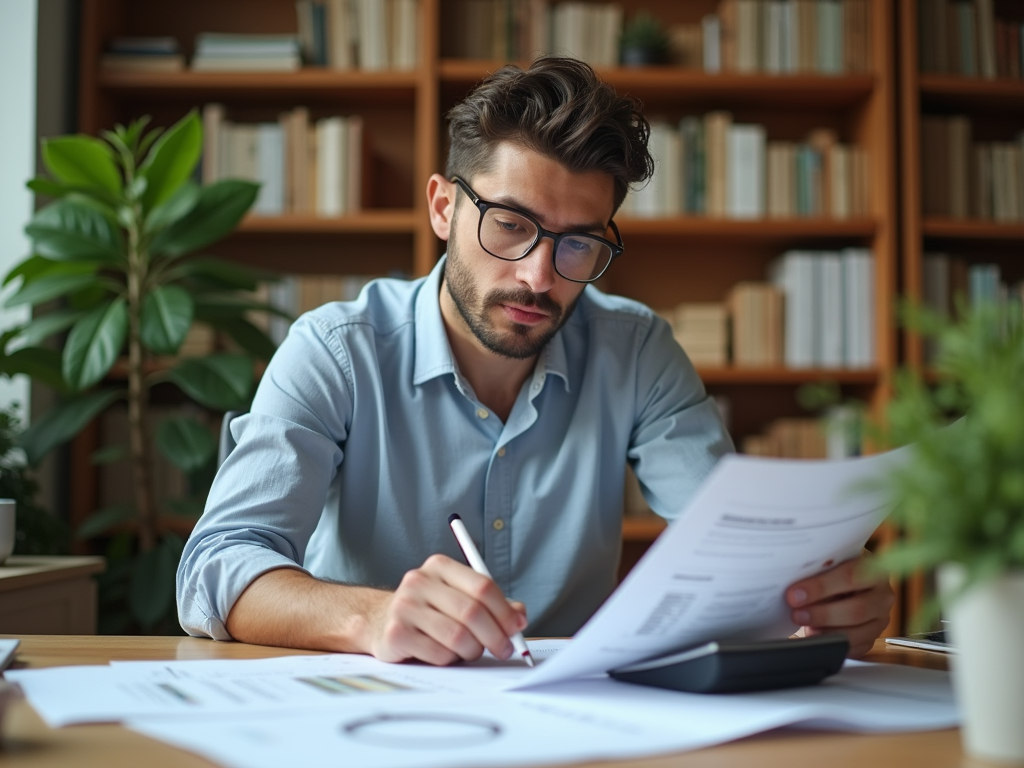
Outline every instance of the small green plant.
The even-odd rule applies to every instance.
[[[661,22],[646,10],[639,10],[623,28],[621,39],[622,63],[627,65],[658,64],[667,61],[670,48],[670,39],[667,32]]]
[[[128,445],[105,446],[93,458],[96,463],[129,458],[133,504],[98,510],[75,532],[82,538],[105,537],[109,567],[101,584],[107,598],[127,606],[136,625],[146,628],[173,627],[174,571],[184,542],[160,523],[161,514],[196,514],[195,502],[155,498],[153,484],[154,447],[190,476],[204,475],[215,457],[216,443],[209,429],[197,419],[181,416],[165,420],[151,436],[147,416],[152,386],[168,382],[202,406],[215,411],[247,408],[254,386],[254,361],[272,356],[274,344],[247,316],[274,309],[253,299],[261,275],[232,263],[194,255],[233,230],[254,202],[259,186],[249,181],[224,180],[201,187],[192,180],[202,149],[202,125],[194,111],[165,131],[147,129],[148,117],[102,133],[102,138],[79,135],[43,140],[42,157],[50,176],[29,181],[30,189],[55,199],[36,213],[26,228],[34,249],[4,280],[16,288],[5,304],[40,308],[58,299],[60,307],[2,335],[1,373],[24,373],[57,389],[62,401],[25,432],[20,442],[31,465],[77,433],[117,400],[127,402]],[[194,322],[201,322],[231,337],[241,352],[173,359]],[[107,374],[122,355],[127,357],[127,385],[112,381]],[[67,332],[62,352],[49,340]],[[127,627],[124,616],[108,628]],[[156,365],[157,356],[174,361],[169,365]]]
[[[10,498],[16,502],[16,526],[14,554],[25,555],[59,555],[68,553],[70,537],[67,525],[39,503],[38,496],[40,487],[15,446],[22,432],[17,403],[0,411],[0,498]]]
[[[920,308],[905,311],[910,326],[937,340],[935,382],[907,370],[899,375],[881,435],[889,445],[915,444],[909,460],[880,481],[895,506],[891,519],[906,532],[902,540],[880,555],[878,565],[901,576],[947,563],[959,563],[967,573],[964,589],[1003,574],[1024,569],[1024,320],[1019,303],[1004,307],[985,305],[972,308],[960,307],[959,320],[950,320]],[[923,624],[934,618],[938,605],[932,600],[918,618]]]

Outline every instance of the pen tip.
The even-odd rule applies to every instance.
[[[534,660],[529,650],[525,650],[522,655],[529,667],[534,667],[535,665]]]
[[[453,513],[448,516],[448,522],[449,526],[454,520],[461,520],[460,516],[456,513]]]

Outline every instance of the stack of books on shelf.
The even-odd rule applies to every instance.
[[[694,366],[714,367],[725,367],[728,362],[728,313],[726,305],[722,303],[683,303],[670,310],[660,312],[672,325],[674,337],[687,354]]]
[[[829,129],[814,129],[803,143],[768,141],[763,125],[734,123],[730,112],[715,111],[701,117],[687,116],[676,125],[652,120],[650,146],[656,161],[655,175],[646,186],[631,193],[622,206],[623,214],[643,218],[671,216],[683,214],[752,219],[766,218],[821,217],[840,219],[862,217],[868,214],[865,152],[859,147],[839,143],[837,134]]]
[[[922,72],[987,78],[1021,78],[1024,74],[1024,26],[1019,19],[1007,20],[996,18],[994,0],[919,0],[919,67]],[[1021,9],[1017,7],[1017,15],[1021,16]]]
[[[838,74],[867,72],[870,68],[870,20],[868,0],[722,0],[715,14],[704,18],[701,22],[704,70],[712,71],[779,74]]]
[[[614,3],[562,2],[550,3],[545,0],[455,0],[447,4],[445,21],[442,25],[442,54],[456,58],[510,61],[528,61],[542,54],[554,52],[573,56],[599,67],[617,66],[619,59],[619,43],[623,22],[623,6]]]
[[[771,284],[747,281],[741,281],[733,286],[728,294],[727,303],[731,320],[731,360],[735,367],[780,367],[784,363],[782,326],[783,318],[783,292]]]
[[[259,182],[261,186],[253,210],[254,215],[313,214],[324,217],[336,217],[361,210],[368,200],[371,174],[363,172],[369,165],[370,148],[361,117],[328,116],[312,122],[307,108],[299,107],[280,115],[277,123],[237,124],[226,119],[223,104],[209,104],[203,109],[204,143],[202,171],[205,184],[224,178],[241,178]]]
[[[840,459],[861,455],[861,446],[856,414],[852,406],[835,406],[822,418],[782,418],[771,423],[763,434],[746,436],[741,443],[741,452],[745,454],[778,458],[803,459]]]
[[[105,53],[101,56],[100,65],[102,69],[110,71],[170,72],[178,72],[184,70],[185,62],[177,40],[173,37],[115,37],[108,43]]]
[[[419,0],[298,0],[296,4],[299,38],[303,61],[307,64],[341,70],[359,69],[369,71],[394,70],[413,70],[417,66],[419,51]]]
[[[921,122],[922,211],[925,216],[980,219],[1001,222],[1024,222],[1024,131],[1019,132],[1014,140],[1001,142],[973,142],[971,121],[966,116],[923,116]]]
[[[851,247],[838,251],[787,251],[770,265],[770,281],[783,292],[785,304],[783,327],[784,364],[790,368],[869,369],[875,365],[875,338],[874,259],[869,249]]]
[[[295,35],[254,35],[219,33],[200,33],[196,38],[194,55],[191,62],[191,68],[196,71],[244,72],[251,71],[297,71],[301,65],[299,42]]]

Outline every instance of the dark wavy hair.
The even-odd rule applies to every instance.
[[[450,145],[446,169],[447,178],[458,175],[470,180],[477,174],[489,170],[495,146],[500,142],[509,141],[554,159],[573,172],[602,171],[614,177],[615,211],[625,198],[630,185],[646,181],[654,172],[654,162],[648,150],[650,127],[637,102],[631,98],[618,96],[612,87],[600,81],[590,66],[574,58],[547,56],[537,59],[526,70],[514,65],[506,65],[489,76],[448,113]]]

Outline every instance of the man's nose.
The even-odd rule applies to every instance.
[[[532,250],[523,258],[516,262],[517,268],[516,279],[525,284],[533,293],[545,293],[553,287],[557,278],[557,273],[554,268],[553,250],[554,242],[550,236],[542,236]]]

